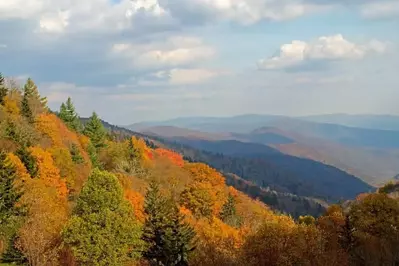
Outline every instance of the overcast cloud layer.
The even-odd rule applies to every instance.
[[[30,76],[37,82],[43,95],[48,96],[50,107],[56,109],[68,96],[72,97],[81,115],[88,116],[94,109],[106,120],[120,125],[145,120],[160,120],[178,116],[203,115],[215,116],[248,113],[260,113],[296,115],[343,112],[352,113],[386,113],[399,115],[399,75],[399,0],[139,0],[0,0],[0,71],[21,81]]]

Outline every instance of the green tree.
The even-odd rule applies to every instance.
[[[124,199],[123,190],[117,178],[112,174],[95,169],[90,176],[82,189],[73,212],[73,215],[63,231],[63,235],[64,243],[70,247],[77,261],[82,265],[125,265],[126,262],[140,256],[142,250],[141,229],[134,217],[132,209],[128,202]]]
[[[19,227],[21,220],[20,218],[23,214],[23,208],[17,205],[22,195],[22,190],[15,185],[16,173],[13,165],[7,158],[6,154],[4,152],[0,152],[0,237],[7,242],[5,253],[1,257],[1,261],[6,262],[23,262],[25,259],[19,250],[17,250],[15,246],[16,240],[16,233]]]
[[[195,233],[192,227],[191,227],[183,221],[184,217],[179,212],[178,208],[174,205],[172,201],[167,199],[160,194],[158,183],[152,181],[146,194],[144,210],[147,215],[145,222],[143,233],[143,239],[148,246],[147,250],[144,252],[144,256],[151,264],[158,265],[172,266],[177,265],[188,265],[188,254],[194,250],[194,243]]]
[[[195,250],[195,240],[196,234],[193,228],[188,224],[184,222],[184,216],[180,214],[179,210],[176,205],[172,207],[169,227],[166,231],[165,238],[165,252],[166,258],[165,265],[178,265],[182,266],[184,265],[188,265],[188,257],[191,252]]]
[[[20,190],[16,187],[14,183],[16,176],[15,169],[11,164],[4,152],[0,152],[0,226],[5,224],[9,220],[11,216],[18,214],[18,209],[16,205],[22,194]]]
[[[240,227],[241,225],[241,218],[237,213],[236,209],[236,205],[234,197],[230,194],[229,195],[227,200],[223,205],[219,215],[222,221],[231,226],[236,227]]]
[[[309,215],[304,215],[306,216],[299,216],[298,220],[299,224],[310,225],[314,225],[316,221],[316,220],[313,216]]]
[[[65,123],[69,128],[77,132],[81,132],[82,130],[82,125],[79,117],[75,110],[75,108],[72,101],[70,97],[69,96],[66,102],[67,103],[62,103],[60,109],[59,116]]]
[[[97,168],[102,169],[102,166],[98,158],[97,152],[95,147],[92,143],[91,140],[88,145],[87,150],[90,160],[92,164],[93,168]]]
[[[38,173],[38,168],[36,160],[32,155],[30,151],[24,147],[20,147],[16,152],[16,154],[20,159],[25,166],[28,172],[32,178],[37,177]]]
[[[21,114],[26,118],[28,122],[33,123],[34,121],[33,113],[29,103],[29,99],[31,98],[32,92],[31,87],[26,84],[24,87],[24,94],[21,103]]]
[[[1,72],[0,74],[0,105],[3,105],[4,103],[4,97],[6,97],[8,93],[8,89],[5,84],[5,80]]]
[[[72,159],[73,162],[77,164],[79,164],[84,163],[84,159],[81,155],[78,146],[75,144],[73,142],[70,148],[70,152]]]
[[[86,125],[83,133],[91,139],[91,141],[96,149],[101,148],[105,146],[106,135],[106,131],[102,123],[102,122],[98,116],[94,111],[93,113]]]
[[[168,203],[165,198],[160,195],[159,186],[154,180],[150,184],[146,194],[144,206],[144,211],[147,216],[145,221],[142,238],[148,246],[147,250],[143,253],[144,257],[150,261],[158,264],[165,260],[164,251],[165,245],[164,241],[166,232],[168,225],[168,220],[167,205]]]

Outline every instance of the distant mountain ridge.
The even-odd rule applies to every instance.
[[[399,116],[391,115],[380,115],[364,114],[360,115],[340,114],[328,114],[326,115],[317,115],[301,117],[299,118],[301,119],[314,122],[325,123],[338,124],[346,126],[362,128],[371,129],[390,130],[399,131]]]
[[[399,173],[399,131],[385,129],[361,128],[356,128],[353,123],[344,126],[345,122],[335,124],[310,121],[312,117],[305,117],[293,118],[284,116],[268,115],[244,115],[240,116],[208,118],[210,117],[190,118],[180,118],[163,122],[153,122],[169,124],[169,127],[178,126],[180,131],[183,126],[186,130],[192,130],[200,132],[204,137],[204,132],[209,133],[207,137],[201,138],[207,140],[215,140],[212,134],[221,134],[222,140],[230,140],[234,139],[243,142],[261,143],[269,146],[286,154],[314,160],[337,167],[343,170],[360,177],[369,183],[375,185],[380,185],[391,179]],[[173,137],[173,133],[166,135],[147,125],[147,130],[159,136]],[[380,118],[384,121],[395,120],[396,116],[371,116],[374,120]],[[178,137],[193,138],[187,134],[180,134]],[[359,120],[365,121],[369,116],[359,116]],[[343,115],[331,115],[330,117],[340,117]],[[349,116],[354,120],[358,116]],[[325,116],[315,117],[320,119]]]

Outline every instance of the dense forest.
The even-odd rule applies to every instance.
[[[96,112],[82,124],[70,97],[55,111],[51,111],[31,78],[21,87],[0,75],[0,265],[165,265],[324,265],[399,265],[399,201],[393,195],[398,186],[390,184],[375,193],[363,194],[344,206],[332,205],[319,217],[301,216],[297,219],[275,212],[260,200],[253,199],[227,184],[224,175],[206,164],[186,161],[179,153],[152,145],[141,138],[123,135],[107,131]]]

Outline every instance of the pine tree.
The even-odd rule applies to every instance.
[[[134,218],[133,211],[128,201],[124,200],[123,189],[116,177],[112,174],[95,169],[89,177],[80,194],[72,217],[66,226],[63,235],[64,243],[70,247],[79,265],[124,265],[133,258],[139,257],[141,253],[143,244],[140,238],[141,234],[140,226]]]
[[[20,251],[15,246],[17,235],[16,235],[21,221],[20,217],[24,216],[24,208],[17,205],[22,195],[22,190],[15,185],[16,172],[11,162],[7,158],[6,154],[4,152],[0,152],[0,235],[7,240],[6,248],[1,257],[2,262],[12,263],[13,262],[22,263],[26,261],[26,259]]]
[[[79,164],[84,163],[84,159],[81,155],[78,146],[75,144],[73,142],[70,148],[70,152],[72,159],[73,162],[77,164]]]
[[[159,187],[156,182],[152,181],[149,186],[145,199],[145,203],[144,210],[147,216],[145,221],[142,240],[148,245],[148,249],[143,253],[144,257],[150,261],[158,264],[165,260],[164,252],[165,244],[164,240],[165,238],[166,231],[168,227],[167,202],[160,194]]]
[[[196,234],[193,228],[188,224],[184,222],[184,217],[179,211],[178,207],[173,205],[172,209],[170,222],[170,226],[167,230],[165,236],[165,251],[166,258],[165,265],[175,265],[184,266],[188,265],[188,255],[195,249],[195,245],[194,241]]]
[[[1,72],[0,75],[0,105],[4,105],[4,99],[7,95],[8,93],[8,89],[5,84],[5,80]]]
[[[98,116],[94,111],[93,113],[86,125],[83,133],[91,139],[91,141],[96,149],[100,148],[105,147],[106,133],[106,131],[101,121]]]
[[[99,160],[98,159],[97,153],[96,149],[92,143],[93,142],[89,142],[87,149],[88,154],[93,168],[97,168],[102,169],[102,166]]]
[[[167,200],[160,194],[158,185],[154,181],[151,182],[145,198],[145,212],[147,216],[144,227],[143,234],[143,240],[148,244],[148,248],[144,253],[144,257],[148,259],[152,264],[169,266],[182,265],[188,265],[188,254],[194,250],[194,244],[193,242],[195,235],[194,229],[183,221],[184,217],[180,214],[178,209],[171,200]]]
[[[37,177],[38,173],[38,168],[36,160],[32,155],[31,152],[24,147],[20,147],[16,152],[16,154],[20,159],[25,166],[28,172],[32,178]]]
[[[24,93],[22,101],[22,115],[31,123],[35,122],[34,121],[34,117],[38,114],[47,111],[47,101],[46,97],[41,97],[39,93],[38,89],[36,85],[31,78],[29,78],[24,86]]]
[[[235,201],[234,197],[230,194],[229,194],[228,198],[224,205],[223,204],[222,209],[219,215],[222,221],[231,226],[235,227],[239,227],[241,224],[241,217],[237,214],[236,210]]]
[[[75,110],[75,108],[70,97],[69,96],[66,102],[67,103],[62,103],[60,109],[59,116],[65,123],[69,128],[77,132],[81,132],[82,130],[82,125],[80,121],[79,117]]]
[[[11,216],[16,215],[18,211],[16,204],[22,195],[19,189],[15,186],[14,181],[16,177],[16,173],[15,170],[7,158],[7,156],[4,152],[0,152],[0,226],[5,224]]]
[[[33,123],[34,121],[33,113],[32,112],[29,102],[29,100],[31,96],[31,92],[30,87],[29,88],[26,84],[24,88],[24,94],[21,103],[21,114],[26,118],[29,123]]]

